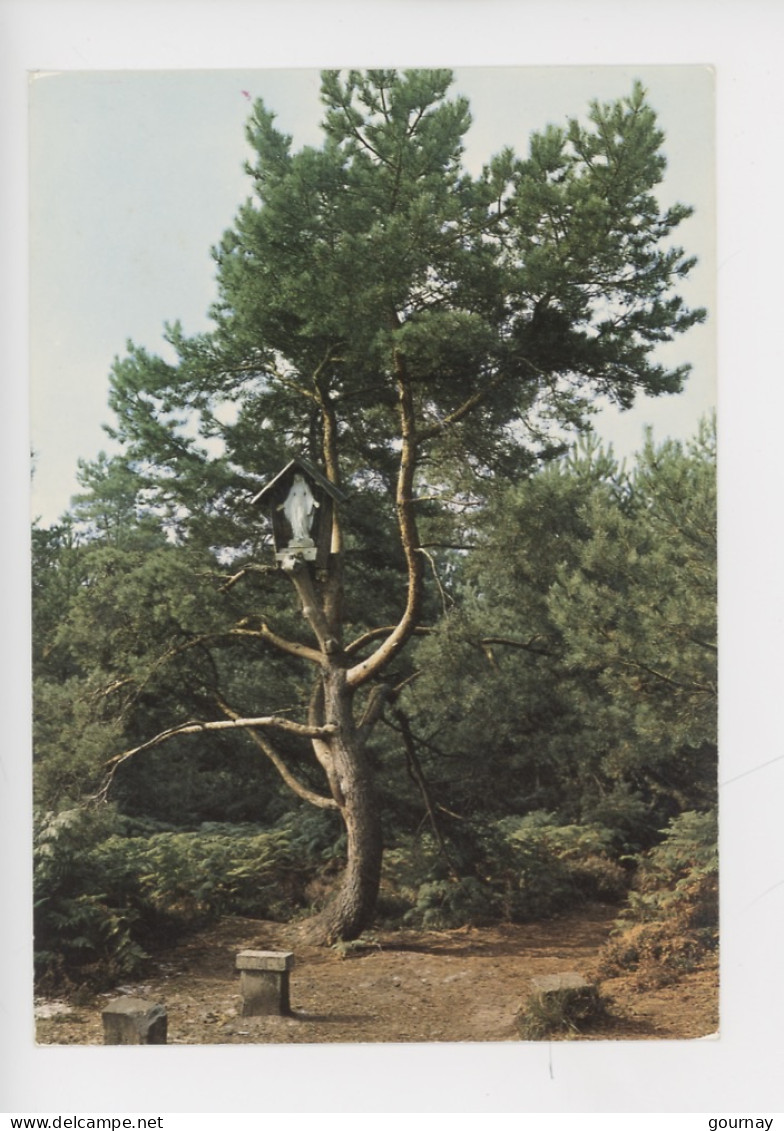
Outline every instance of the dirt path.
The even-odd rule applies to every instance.
[[[516,1016],[534,975],[575,971],[591,976],[598,950],[611,930],[615,911],[607,908],[594,908],[543,923],[440,931],[378,932],[376,946],[341,957],[335,950],[302,946],[286,925],[235,918],[225,920],[174,947],[154,963],[147,978],[81,1004],[62,1002],[37,1002],[37,1041],[44,1044],[102,1044],[100,1011],[108,1000],[125,992],[167,1005],[169,1044],[205,1044],[476,1041],[519,1041]],[[713,1033],[718,1028],[716,970],[694,971],[677,985],[643,994],[634,990],[627,978],[602,982],[602,992],[611,998],[610,1020],[584,1039],[694,1038]],[[239,949],[293,949],[296,957],[291,983],[291,1018],[243,1018],[235,958]]]

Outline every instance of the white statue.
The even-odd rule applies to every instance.
[[[314,511],[320,504],[314,497],[306,480],[302,474],[296,473],[293,478],[292,485],[285,501],[278,509],[282,510],[291,527],[292,533],[292,538],[289,545],[313,545],[310,535],[314,516]]]

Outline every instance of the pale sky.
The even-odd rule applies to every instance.
[[[294,136],[295,146],[320,143],[319,73],[315,70],[285,70],[48,72],[32,77],[30,87],[31,405],[34,454],[33,513],[47,523],[60,517],[75,490],[76,462],[111,446],[100,425],[112,421],[106,405],[111,359],[123,354],[128,337],[156,352],[166,348],[161,337],[164,322],[180,319],[188,333],[208,328],[207,310],[214,297],[214,266],[209,253],[251,189],[242,167],[249,154],[243,131],[254,98],[260,97],[277,113],[279,126]],[[708,67],[605,67],[460,68],[454,90],[469,96],[474,123],[467,139],[466,162],[473,172],[506,144],[525,155],[531,131],[584,114],[592,97],[606,102],[629,93],[635,77],[643,80],[665,133],[669,172],[659,194],[664,205],[678,200],[694,205],[696,215],[679,229],[677,239],[700,262],[683,291],[690,305],[714,308],[715,251],[714,76]],[[597,420],[597,428],[621,456],[639,449],[645,424],[653,425],[656,438],[692,436],[699,418],[715,403],[715,334],[713,321],[696,328],[670,349],[669,360],[692,362],[695,369],[683,396],[646,401],[629,414],[610,411]]]

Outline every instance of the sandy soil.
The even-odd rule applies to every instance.
[[[516,1017],[535,975],[575,971],[590,977],[595,969],[598,950],[610,934],[616,910],[596,907],[542,923],[437,931],[379,931],[368,949],[335,950],[300,945],[291,926],[237,918],[226,919],[172,948],[152,962],[147,978],[93,998],[36,1002],[37,1039],[40,1044],[102,1044],[101,1010],[109,1000],[127,993],[167,1006],[169,1044],[203,1044],[479,1041],[519,1041]],[[601,1026],[579,1038],[607,1040],[700,1038],[718,1030],[717,971],[715,967],[695,971],[674,985],[641,993],[629,977],[601,981],[601,991],[610,1001],[609,1015]],[[293,950],[296,962],[290,977],[291,1017],[244,1018],[235,957],[242,949]]]

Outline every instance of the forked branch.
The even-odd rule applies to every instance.
[[[332,798],[317,793],[306,786],[294,775],[266,736],[251,728],[247,728],[246,732],[254,743],[274,765],[284,782],[297,796],[315,806],[326,809],[338,809],[337,802]],[[227,705],[220,697],[217,702],[220,708],[226,716],[234,721],[240,721],[240,716]]]
[[[138,754],[163,744],[173,738],[181,735],[253,728],[266,728],[275,729],[311,739],[325,739],[335,733],[336,728],[332,725],[315,727],[302,724],[276,716],[258,716],[205,722],[191,721],[165,730],[146,742],[115,756],[106,763],[108,772],[103,784],[96,795],[96,799],[105,799],[119,767]]]
[[[415,514],[414,485],[418,451],[418,443],[413,395],[404,357],[398,349],[394,355],[401,430],[401,445],[396,494],[396,510],[401,543],[406,562],[408,582],[405,608],[399,621],[391,633],[373,654],[350,669],[347,674],[347,686],[356,688],[378,675],[405,645],[416,629],[421,610],[424,568]]]

